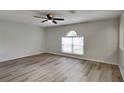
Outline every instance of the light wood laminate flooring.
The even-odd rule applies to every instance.
[[[22,58],[21,58],[9,61],[3,62],[0,63],[0,82],[118,82],[123,81],[121,74],[119,70],[118,66],[109,64],[102,63],[90,61],[77,59],[68,57],[54,55],[52,54],[43,54],[39,55],[33,56]]]

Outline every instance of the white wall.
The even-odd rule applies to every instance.
[[[84,45],[85,47],[84,52],[85,52],[84,56],[75,56],[75,55],[72,57],[75,57],[89,59],[99,61],[112,64],[118,64],[118,50],[119,48],[118,43],[119,23],[119,19],[113,19],[109,20],[105,20],[93,22],[84,23],[72,25],[58,27],[54,27],[46,28],[46,48],[47,52],[59,54],[64,54],[62,53],[61,52],[61,37],[66,35],[67,32],[71,30],[75,30],[77,32],[78,36],[84,36]],[[66,55],[68,56],[72,56],[73,55]]]
[[[113,64],[118,64],[118,55],[117,57],[118,51],[118,27],[119,29],[118,19],[113,19],[111,20],[107,20],[92,22],[78,24],[72,25],[63,26],[57,27],[46,28],[46,33],[43,28],[32,26],[33,25],[28,25],[6,21],[1,21],[0,19],[0,62],[4,61],[18,58],[28,56],[46,52],[56,53],[59,54],[64,54],[62,53],[61,52],[61,37],[66,35],[67,32],[71,30],[76,30],[79,36],[84,36],[85,48],[84,53],[85,51],[85,55],[83,56],[77,56],[73,55],[74,58],[75,57],[81,58],[94,60],[108,63]],[[45,47],[46,49],[48,51],[45,51]],[[44,36],[45,34],[46,36],[46,37]],[[73,56],[72,55],[68,55],[71,56]],[[45,40],[46,38],[46,42]]]
[[[37,54],[44,52],[44,30],[39,27],[36,27],[19,23],[17,23],[6,21],[0,21],[0,62],[4,61],[18,58],[32,55]]]
[[[120,19],[120,45],[119,43],[120,47],[119,46],[120,50],[120,65],[119,63],[120,70],[122,74],[122,75],[124,79],[124,12],[123,12]]]

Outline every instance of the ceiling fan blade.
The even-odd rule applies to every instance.
[[[53,23],[57,24],[57,22],[53,20]]]
[[[53,20],[58,20],[63,21],[65,19],[61,18],[53,18]]]
[[[48,18],[37,16],[33,16],[36,18],[41,18],[46,19]]]
[[[42,23],[47,21],[49,20],[44,20],[42,21],[40,22]]]

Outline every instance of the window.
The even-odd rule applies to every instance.
[[[72,37],[77,36],[77,33],[74,31],[69,31],[66,36],[74,36]]]
[[[84,44],[84,38],[82,37],[78,37],[76,32],[75,31],[71,31],[67,33],[66,37],[62,37],[62,52],[67,53],[74,54],[83,55],[84,53],[84,49],[83,44],[84,46],[83,42]]]

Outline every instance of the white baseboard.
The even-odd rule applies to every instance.
[[[78,56],[70,55],[62,53],[58,53],[50,52],[41,52],[39,53],[38,53],[30,55],[20,56],[15,58],[7,59],[0,61],[1,62],[9,61],[12,60],[21,58],[26,57],[33,56],[45,53],[48,53],[62,56],[70,57],[80,59],[93,61],[103,63],[109,64],[118,65],[118,64],[106,61],[102,60],[98,60],[94,59],[86,58]]]
[[[103,63],[115,65],[119,65],[116,63],[110,62],[102,60],[91,59],[89,58],[82,57],[78,56],[80,57],[76,56],[70,55],[62,53],[49,52],[45,52],[48,53],[58,55],[62,56],[71,57],[79,59],[87,60],[92,61]]]
[[[37,53],[29,55],[20,56],[12,58],[1,60],[0,62],[4,62],[13,60],[21,58],[33,56],[43,54],[45,52],[40,52],[38,53]]]

